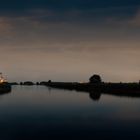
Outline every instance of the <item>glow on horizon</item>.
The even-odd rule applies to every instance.
[[[132,49],[116,49],[110,48],[109,50],[99,49],[95,49],[95,51],[89,49],[82,51],[67,51],[53,52],[37,51],[33,50],[24,52],[20,51],[16,52],[17,51],[8,51],[4,53],[0,56],[1,60],[5,57],[7,58],[6,63],[3,61],[1,61],[1,69],[7,77],[9,81],[18,81],[25,80],[42,81],[50,79],[54,81],[88,81],[88,79],[92,74],[96,73],[101,75],[104,81],[118,81],[116,82],[125,81],[135,82],[139,81],[139,77],[140,73],[138,63],[139,65],[139,48],[137,48],[137,51]]]

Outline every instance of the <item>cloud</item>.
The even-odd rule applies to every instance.
[[[9,8],[7,9],[5,1],[2,3],[3,7],[0,14],[0,37],[1,35],[0,44],[1,46],[5,46],[19,50],[30,50],[26,48],[29,48],[39,50],[38,48],[54,51],[75,50],[83,50],[86,48],[90,50],[98,48],[111,48],[107,46],[114,45],[114,49],[117,45],[112,44],[121,40],[123,42],[129,42],[129,39],[134,40],[130,42],[138,41],[139,35],[139,31],[133,30],[133,27],[130,27],[130,25],[138,25],[139,19],[138,5],[136,5],[136,1],[130,1],[125,3],[121,1],[117,1],[109,0],[106,3],[102,0],[97,1],[97,0],[92,1],[90,0],[84,1],[76,0],[68,1],[64,0],[58,1],[39,1],[37,0],[34,2],[30,0],[28,4],[26,0],[20,2],[16,0],[12,2],[16,5],[12,6],[10,1],[7,5]],[[125,48],[127,46],[122,43],[120,46]],[[132,43],[126,43],[129,47],[132,46]],[[89,48],[88,44],[92,44]],[[103,43],[98,43],[102,41]],[[102,45],[104,43],[107,45]]]
[[[67,14],[64,13],[71,13],[74,11],[80,11],[81,13],[94,14],[90,12],[91,11],[96,11],[100,10],[99,12],[101,11],[102,15],[114,13],[113,9],[118,9],[121,7],[125,8],[128,7],[133,7],[133,10],[137,8],[140,4],[140,2],[137,0],[105,0],[107,1],[101,0],[58,0],[19,0],[4,0],[6,1],[2,1],[0,7],[0,15],[8,16],[12,17],[21,16],[26,16],[31,15],[31,12],[29,11],[39,11],[34,13],[37,14],[42,11],[52,11],[50,12],[55,14],[53,15],[59,15],[59,17],[60,17]],[[105,13],[108,9],[112,9],[109,13]],[[117,10],[115,13],[116,14],[117,14]],[[99,16],[101,16],[100,13],[99,14]],[[96,15],[93,15],[93,16],[94,17]],[[122,12],[121,14],[123,14]],[[42,13],[43,15],[43,12]],[[73,15],[74,17],[74,14]],[[91,18],[91,15],[90,16]]]

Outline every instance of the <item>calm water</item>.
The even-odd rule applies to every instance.
[[[119,97],[108,95],[101,95],[100,100],[96,101],[91,98],[88,93],[71,91],[54,89],[50,89],[46,87],[42,86],[33,86],[29,87],[25,86],[13,86],[12,93],[6,94],[0,96],[0,139],[3,140],[30,139],[56,139],[60,138],[67,139],[102,139],[106,138],[117,139],[123,139],[125,138],[129,139],[140,138],[140,99],[137,98]]]

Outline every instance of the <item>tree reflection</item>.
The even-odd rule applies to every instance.
[[[89,96],[92,100],[96,101],[100,101],[99,100],[101,96],[101,93],[96,91],[91,91],[90,93],[89,91]]]

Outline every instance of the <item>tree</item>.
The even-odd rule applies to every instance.
[[[89,82],[92,83],[101,83],[102,81],[100,75],[95,74],[95,76],[94,74],[91,78],[90,76]]]

